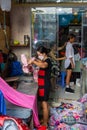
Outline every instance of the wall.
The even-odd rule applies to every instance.
[[[24,43],[24,35],[30,35],[28,36],[32,35],[29,33],[31,32],[30,29],[31,31],[30,22],[31,22],[30,17],[31,19],[30,8],[27,6],[13,6],[11,12],[10,16],[11,26],[11,41],[14,42],[15,40],[19,41],[19,42],[22,46]],[[22,48],[18,47],[17,48],[13,48],[13,50],[16,54],[17,55],[19,60],[20,60],[20,55],[23,53],[27,55],[29,58],[30,56],[30,47],[23,47],[25,48],[21,47]]]
[[[0,28],[0,51],[1,49],[4,53],[8,53],[8,48],[6,47],[6,43],[7,41],[9,45],[10,37],[10,29],[7,25],[6,27],[7,39],[6,41],[5,38],[5,34],[2,28]]]
[[[7,49],[5,44],[6,44],[5,38],[5,34],[3,29],[4,25],[4,13],[1,9],[0,12],[0,51],[1,49],[4,53],[8,53],[8,49]],[[9,12],[7,12],[5,13],[6,19],[6,23],[5,21],[6,25],[6,31],[8,44],[9,44],[10,38],[10,19],[9,15],[10,17]]]

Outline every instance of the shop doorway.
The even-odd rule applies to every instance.
[[[81,63],[81,59],[87,56],[87,50],[86,52],[87,46],[87,14],[85,8],[72,8],[48,7],[43,8],[39,7],[39,8],[36,7],[31,9],[32,11],[32,21],[31,36],[32,34],[31,41],[31,46],[32,54],[30,55],[34,56],[36,52],[37,47],[41,45],[43,45],[51,49],[51,44],[55,44],[56,42],[57,47],[59,47],[63,45],[67,40],[67,37],[69,33],[73,33],[76,35],[76,39],[75,44],[76,44],[75,53],[79,52],[80,58],[76,57],[76,66],[74,70],[75,74],[73,77],[75,78],[73,79],[80,78],[81,76],[81,67],[80,69]],[[59,57],[63,57],[64,55],[65,50],[63,48],[63,50],[57,53],[58,58]],[[64,63],[62,60],[61,65],[61,70],[64,70]],[[77,71],[77,75],[76,73]],[[75,77],[76,76],[78,77]]]

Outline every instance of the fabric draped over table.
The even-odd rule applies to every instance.
[[[24,94],[24,93],[19,92],[11,87],[0,77],[0,89],[2,92],[4,96],[7,100],[13,104],[15,104],[15,105],[27,108],[32,109],[33,113],[33,117],[35,126],[38,127],[40,124],[38,118],[37,104],[37,100],[36,96]]]

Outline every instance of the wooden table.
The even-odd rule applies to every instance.
[[[5,81],[9,83],[10,82],[18,81],[19,79],[19,77],[9,77],[5,78]]]

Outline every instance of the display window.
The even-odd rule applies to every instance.
[[[76,35],[76,44],[78,44],[79,50],[81,57],[82,58],[86,56],[87,44],[86,46],[87,38],[87,13],[85,8],[72,8],[48,7],[36,7],[31,9],[32,13],[32,25],[31,32],[32,38],[31,36],[32,45],[31,43],[32,49],[32,54],[33,56],[38,46],[43,45],[49,48],[51,48],[51,44],[55,44],[56,42],[57,47],[59,47],[63,45],[67,40],[67,38],[68,34],[73,33]],[[61,54],[63,54],[62,52]]]

